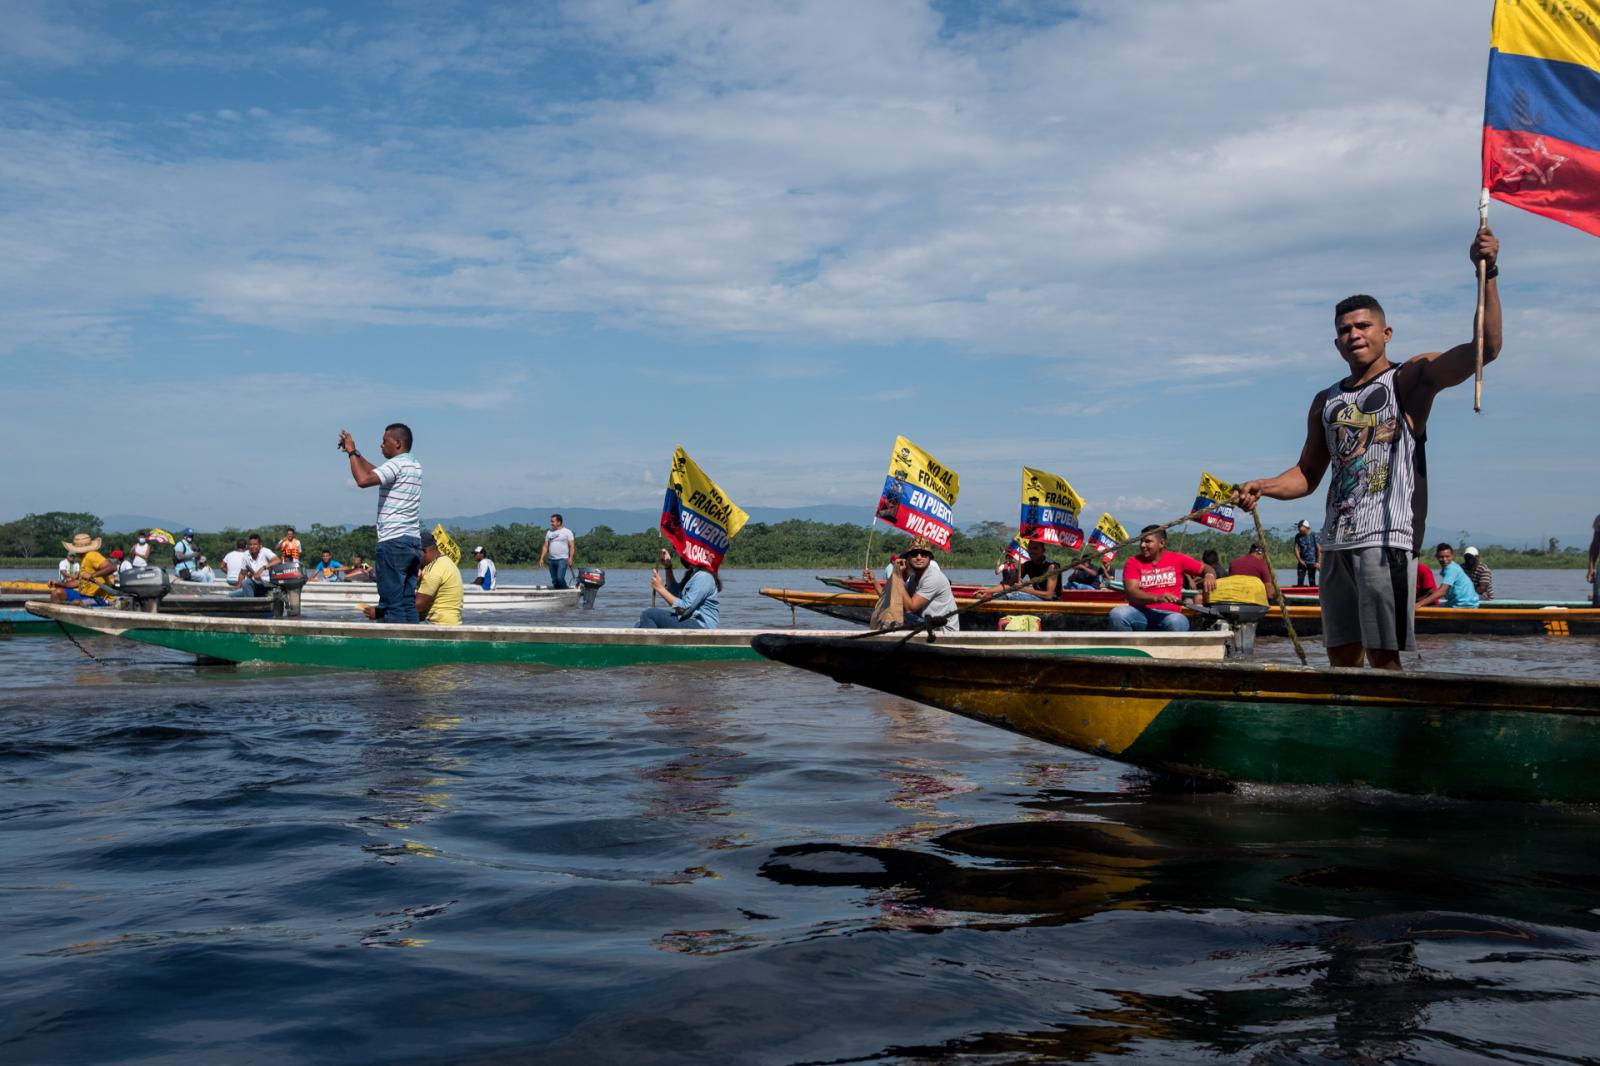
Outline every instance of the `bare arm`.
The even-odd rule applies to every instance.
[[[1424,427],[1434,400],[1439,392],[1474,377],[1476,372],[1476,335],[1479,324],[1474,315],[1474,338],[1442,352],[1425,353],[1407,360],[1396,380],[1398,397],[1414,432]],[[1496,359],[1502,347],[1502,311],[1496,278],[1491,277],[1486,282],[1483,318],[1481,324],[1484,342],[1483,355],[1485,365]],[[1476,234],[1468,254],[1475,265],[1481,260],[1495,268],[1498,251],[1498,240],[1486,226]]]
[[[1311,402],[1307,417],[1307,436],[1297,463],[1274,477],[1252,480],[1237,486],[1234,492],[1234,503],[1246,511],[1253,511],[1262,496],[1278,499],[1296,499],[1311,494],[1320,482],[1330,462],[1326,439],[1321,422],[1321,394]]]
[[[374,487],[381,484],[376,468],[360,454],[351,435],[346,431],[341,430],[340,445],[348,455],[351,473],[356,484],[361,487]]]
[[[1416,606],[1421,607],[1431,606],[1443,596],[1447,590],[1447,586],[1441,581],[1433,590],[1417,601]]]
[[[1597,563],[1600,563],[1600,528],[1597,528],[1591,540],[1588,552],[1587,581],[1593,582],[1596,573]]]

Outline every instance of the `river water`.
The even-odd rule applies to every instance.
[[[1201,793],[909,703],[771,664],[705,664],[592,672],[450,667],[400,674],[262,668],[196,670],[184,656],[108,639],[83,641],[98,663],[59,637],[0,639],[0,1063],[886,1062],[1600,1062],[1600,880],[1596,809],[1420,800],[1358,791],[1267,789]],[[1595,640],[1431,638],[1422,647],[1427,668],[1598,677]],[[730,572],[725,625],[788,625],[789,610],[754,595],[761,585],[815,588],[810,572]],[[624,625],[648,602],[643,574],[614,571],[597,610],[542,620]],[[1582,574],[1498,572],[1500,595],[1579,598]],[[1261,639],[1264,657],[1287,658],[1284,642]]]

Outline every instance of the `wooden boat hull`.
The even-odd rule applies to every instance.
[[[59,633],[61,628],[55,621],[37,616],[20,607],[0,607],[0,638],[18,635],[47,635]]]
[[[1252,782],[1308,786],[1366,786],[1399,792],[1473,798],[1593,803],[1600,797],[1600,684],[1571,682],[1537,683],[1464,675],[1159,662],[906,646],[890,658],[863,652],[855,641],[770,634],[754,640],[756,651],[782,662],[914,700],[1044,741],[1160,772],[1230,783]]]
[[[515,663],[556,668],[599,668],[657,663],[760,659],[750,645],[758,630],[661,630],[520,626],[388,626],[376,623],[297,620],[258,620],[181,617],[37,603],[28,610],[79,631],[114,636],[189,653],[203,659],[381,670],[409,669],[448,663]],[[1025,647],[1043,652],[1088,652],[1218,661],[1226,654],[1228,632],[1181,634],[1011,634],[983,633],[937,638],[967,647]],[[884,649],[902,636],[876,636],[862,642]]]
[[[1416,630],[1419,634],[1565,637],[1577,635],[1600,635],[1600,608],[1520,607],[1422,608],[1416,611]],[[1077,631],[1109,628],[1109,613],[1120,602],[1080,603],[1057,601],[994,600],[973,607],[963,618],[963,625],[993,627],[1004,615],[1038,615],[1048,628],[1063,628]],[[763,588],[761,594],[788,604],[858,624],[865,624],[877,599],[867,594]],[[1300,636],[1321,635],[1320,606],[1295,604],[1288,607],[1292,622]],[[1282,636],[1287,632],[1276,607],[1258,625],[1258,635]],[[957,597],[958,606],[967,607],[974,601]],[[1192,621],[1197,618],[1193,611],[1187,611]]]

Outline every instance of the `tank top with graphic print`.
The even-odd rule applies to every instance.
[[[1398,365],[1363,385],[1347,388],[1342,380],[1329,387],[1322,396],[1321,416],[1331,463],[1322,539],[1325,552],[1370,547],[1402,548],[1415,554],[1423,530],[1426,508],[1424,434],[1413,434],[1401,409],[1395,387]]]

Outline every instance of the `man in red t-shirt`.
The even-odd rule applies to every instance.
[[[1183,576],[1187,574],[1203,576],[1203,589],[1208,593],[1215,589],[1216,575],[1214,568],[1188,555],[1166,551],[1166,535],[1162,527],[1153,525],[1143,529],[1136,555],[1128,559],[1124,566],[1123,581],[1128,604],[1114,608],[1109,615],[1112,629],[1127,631],[1161,630],[1186,632],[1190,626],[1182,611]]]
[[[1228,570],[1230,576],[1246,575],[1255,577],[1264,584],[1269,603],[1278,603],[1280,596],[1280,591],[1273,574],[1266,560],[1264,548],[1258,541],[1251,545],[1248,553],[1231,561]]]
[[[1418,560],[1417,567],[1416,599],[1419,605],[1427,605],[1439,597],[1433,594],[1438,588],[1438,583],[1431,570],[1425,562]]]

